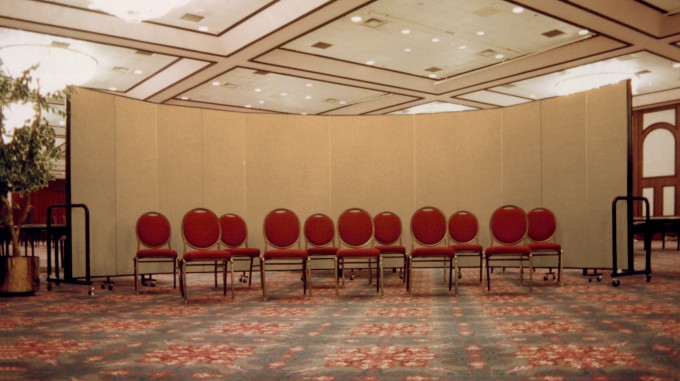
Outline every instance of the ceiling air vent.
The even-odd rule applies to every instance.
[[[260,70],[255,70],[253,73],[253,74],[258,75],[266,75],[270,73],[268,71]]]
[[[230,89],[233,89],[238,87],[238,85],[232,83],[226,82],[227,83],[223,83],[222,86]]]
[[[480,56],[487,57],[494,56],[498,53],[494,50],[492,49],[488,49],[483,51],[482,51],[478,53]]]
[[[386,21],[376,18],[373,17],[368,19],[362,23],[362,25],[373,28],[377,28],[387,23]]]
[[[314,44],[313,43],[312,47],[322,49],[326,49],[334,45],[328,43],[322,42],[318,42]]]
[[[565,33],[559,30],[555,29],[543,33],[541,34],[549,38],[553,38],[563,34]]]
[[[501,11],[500,10],[496,8],[488,6],[489,7],[485,7],[473,12],[476,15],[484,17],[488,17],[489,16],[497,13]]]
[[[153,54],[152,52],[140,50],[138,50],[134,52],[136,53],[134,54],[145,56],[152,56]]]
[[[204,16],[197,15],[195,14],[187,13],[180,17],[181,20],[183,20],[191,22],[195,22],[197,23],[203,20],[204,18]]]
[[[125,67],[117,66],[115,66],[112,70],[116,72],[117,72],[121,73],[126,74],[130,72],[130,69]]]
[[[652,72],[649,70],[645,70],[647,69],[639,71],[633,74],[637,75],[635,76],[640,76],[645,74],[649,74]]]
[[[442,68],[436,67],[432,66],[434,67],[430,67],[426,69],[425,70],[425,71],[433,73],[443,70]]]
[[[67,49],[71,46],[70,45],[69,43],[54,41],[52,41],[50,45],[52,47]]]

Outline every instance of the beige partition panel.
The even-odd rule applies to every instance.
[[[259,232],[252,240],[253,245],[264,248],[264,241],[262,227],[265,215],[276,208],[285,208],[293,211],[299,216],[301,226],[308,215],[318,212],[330,213],[330,162],[328,117],[264,115],[246,115],[245,139],[246,195],[247,222],[253,232]],[[304,246],[304,237],[301,242]]]
[[[156,112],[158,107],[152,104],[130,100],[125,98],[116,98],[115,162],[115,205],[116,211],[112,218],[115,225],[117,238],[116,242],[117,254],[117,273],[133,273],[132,257],[136,251],[137,243],[135,229],[137,220],[141,214],[150,211],[158,211],[158,176],[157,117]],[[170,266],[161,267],[155,263],[141,266],[140,271],[156,271],[160,268],[166,271],[172,271]]]
[[[323,212],[335,219],[345,208],[361,207],[373,214],[389,209],[402,217],[405,246],[410,246],[409,219],[416,208],[427,205],[439,207],[447,216],[462,208],[476,213],[480,223],[480,244],[489,245],[488,221],[494,209],[504,204],[515,204],[527,210],[540,206],[551,208],[559,218],[558,240],[564,245],[566,267],[606,267],[611,265],[611,201],[615,195],[625,194],[627,98],[624,84],[594,91],[502,109],[432,115],[339,117],[245,114],[150,104],[84,90],[74,96],[72,106],[72,186],[74,203],[85,203],[91,208],[93,275],[130,274],[134,252],[134,224],[138,215],[153,208],[165,213],[173,226],[173,247],[182,253],[181,218],[193,207],[208,207],[218,214],[237,212],[247,220],[251,246],[263,247],[262,224],[266,214],[277,207],[289,208],[299,215],[301,222],[312,213]],[[83,245],[75,242],[75,272],[83,263]]]
[[[86,204],[90,212],[90,238],[91,274],[117,274],[117,269],[116,184],[116,146],[117,110],[115,97],[101,93],[79,89],[72,97],[71,112],[71,141],[72,203],[77,204]],[[85,236],[84,214],[81,209],[75,209],[73,215],[73,277],[85,276]]]

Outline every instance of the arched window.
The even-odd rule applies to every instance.
[[[651,130],[644,139],[643,144],[643,167],[642,176],[645,178],[665,176],[675,176],[675,148],[676,144],[674,134],[670,131],[662,127]]]

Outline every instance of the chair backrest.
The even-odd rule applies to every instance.
[[[493,213],[490,219],[490,225],[491,245],[495,241],[503,245],[512,245],[522,243],[525,239],[528,227],[528,223],[526,214],[523,209],[513,205],[506,205],[496,209]]]
[[[215,246],[218,242],[220,238],[220,224],[217,215],[213,212],[204,208],[196,208],[187,212],[184,216],[182,222],[182,233],[186,250],[186,245],[198,250],[209,249]]]
[[[477,218],[472,212],[462,210],[464,211],[459,211],[451,215],[448,222],[448,232],[450,240],[455,244],[461,244],[476,243],[478,240],[478,235],[479,227]]]
[[[136,232],[138,243],[138,249],[142,246],[150,248],[161,248],[167,244],[170,249],[171,226],[167,218],[162,213],[150,211],[143,214],[138,218],[136,225]]]
[[[298,217],[293,211],[282,208],[270,211],[265,218],[263,226],[263,231],[265,242],[265,251],[267,245],[280,249],[287,249],[297,245],[298,249],[300,248],[300,222]]]
[[[429,206],[425,206],[415,211],[411,218],[411,232],[413,239],[413,244],[417,243],[423,246],[435,246],[445,241],[446,237],[447,228],[445,215],[437,208]]]
[[[544,242],[556,239],[555,238],[556,228],[557,227],[556,218],[552,211],[545,208],[535,208],[527,213],[528,225],[527,237],[534,242]]]
[[[241,216],[231,213],[222,215],[219,219],[221,232],[220,239],[221,244],[229,248],[235,248],[244,246],[247,247],[247,241],[248,231],[246,222]]]
[[[392,212],[385,211],[376,215],[373,220],[375,232],[374,233],[374,237],[377,244],[384,245],[397,244],[401,245],[402,231],[402,226],[401,221],[398,215]]]
[[[307,245],[318,247],[329,245],[333,246],[335,238],[335,229],[333,220],[328,215],[321,213],[317,213],[309,216],[306,220],[304,226],[304,232]]]
[[[338,218],[338,234],[341,243],[350,248],[356,248],[368,246],[372,246],[374,232],[373,221],[369,213],[360,208],[351,208],[344,211]]]

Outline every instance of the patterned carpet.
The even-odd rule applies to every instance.
[[[473,270],[465,269],[457,297],[447,293],[439,270],[419,270],[414,278],[414,296],[407,295],[397,274],[387,270],[383,300],[367,285],[367,273],[359,271],[336,299],[330,272],[314,272],[314,297],[304,298],[298,273],[278,272],[269,277],[270,300],[263,302],[257,279],[250,289],[238,282],[234,303],[212,287],[212,276],[203,274],[190,276],[190,301],[185,305],[168,276],[160,276],[156,287],[143,287],[141,295],[134,296],[132,278],[116,278],[113,291],[96,288],[94,296],[88,296],[86,286],[63,284],[48,292],[43,281],[42,290],[33,297],[0,298],[0,379],[39,380],[363,380],[597,380],[680,380],[680,252],[673,250],[653,251],[653,279],[648,284],[642,276],[621,278],[621,287],[612,287],[608,270],[602,282],[590,281],[578,270],[566,270],[563,288],[543,279],[543,270],[536,271],[533,295],[518,287],[518,270],[496,271],[492,277],[492,293],[484,295]]]

